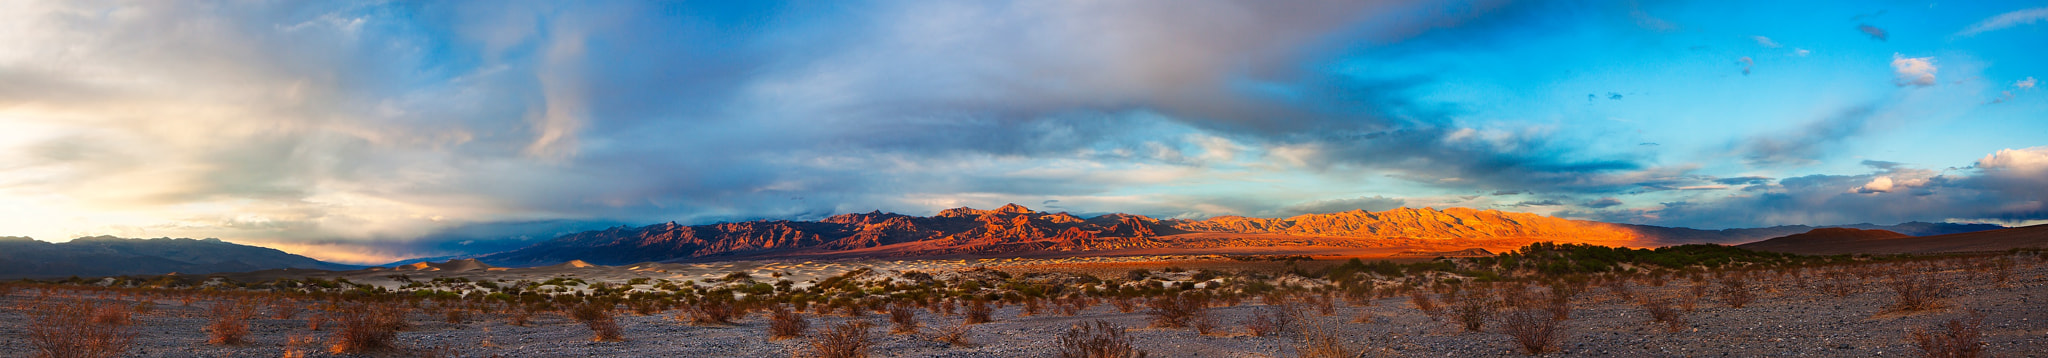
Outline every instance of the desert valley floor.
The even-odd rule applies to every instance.
[[[1543,356],[1678,357],[1707,356],[1822,356],[1835,357],[1920,356],[1908,337],[1911,330],[1982,312],[1982,339],[1989,357],[2040,357],[2048,346],[2048,266],[2036,255],[2013,255],[2015,264],[2006,283],[1994,283],[1990,273],[1951,265],[1928,272],[1942,281],[1960,284],[1941,308],[1903,314],[1887,308],[1895,300],[1883,277],[1828,276],[1845,281],[1854,292],[1839,298],[1816,288],[1826,278],[1812,270],[1766,271],[1750,277],[1758,299],[1743,308],[1733,308],[1681,276],[1658,282],[1634,280],[1620,291],[1600,284],[1575,297],[1558,349]],[[1127,328],[1133,345],[1155,357],[1295,357],[1307,331],[1319,328],[1337,337],[1339,344],[1364,356],[1424,357],[1524,356],[1518,346],[1491,321],[1479,332],[1465,332],[1452,319],[1425,314],[1408,296],[1371,299],[1368,305],[1336,298],[1328,314],[1305,308],[1293,331],[1261,337],[1248,334],[1245,323],[1267,307],[1257,299],[1207,309],[1218,328],[1206,335],[1189,328],[1152,328],[1144,306],[1125,312],[1109,304],[1094,304],[1071,316],[1048,309],[1029,316],[1016,304],[995,308],[993,322],[967,325],[966,344],[956,346],[933,339],[933,334],[962,324],[962,317],[918,309],[919,333],[891,334],[887,315],[869,313],[859,318],[803,311],[814,331],[852,320],[874,321],[872,355],[890,357],[1055,357],[1055,338],[1071,326],[1101,319]],[[509,325],[503,312],[475,312],[454,323],[416,309],[407,317],[413,326],[399,333],[397,343],[406,350],[383,353],[398,356],[524,357],[593,356],[787,357],[803,350],[805,339],[768,340],[766,314],[756,312],[728,325],[694,325],[678,318],[676,310],[647,315],[618,312],[624,342],[593,342],[591,330],[560,314],[540,313],[526,326]],[[135,343],[127,355],[157,357],[222,357],[331,356],[324,348],[333,329],[310,331],[307,318],[277,319],[262,313],[250,320],[250,339],[241,345],[215,345],[207,343],[206,299],[191,303],[157,297],[150,311],[133,315]],[[24,289],[0,298],[0,355],[25,355],[33,350],[25,336],[33,319],[25,309],[39,299],[37,289]],[[1638,300],[1655,296],[1692,306],[1676,333],[1651,320]],[[837,263],[839,268],[872,267],[883,273],[912,267],[944,277],[969,265],[961,261]],[[61,291],[49,300],[74,296],[134,306],[133,298]],[[1010,260],[1012,271],[1043,271],[1049,262]],[[626,275],[592,275],[597,279],[624,281]],[[1150,261],[1161,268],[1190,262]],[[471,278],[487,278],[494,272],[474,271]]]

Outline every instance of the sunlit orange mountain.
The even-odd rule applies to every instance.
[[[1538,241],[1572,242],[1627,246],[1649,241],[1629,226],[1492,210],[1404,208],[1376,212],[1358,211],[1303,215],[1285,218],[1216,217],[1204,220],[1162,220],[1139,215],[1113,214],[1084,218],[1065,213],[1038,212],[1012,203],[993,210],[954,208],[926,217],[877,212],[836,215],[819,221],[767,220],[690,226],[671,223],[635,228],[623,227],[568,235],[519,250],[482,256],[482,261],[507,265],[536,265],[582,260],[605,265],[657,261],[715,260],[754,258],[927,258],[1013,256],[1031,257],[1142,254],[1269,254],[1383,256],[1418,250],[1510,249]]]

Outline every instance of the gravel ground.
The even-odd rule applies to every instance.
[[[1983,338],[1989,357],[2048,357],[2048,267],[2028,259],[2006,285],[1993,285],[1988,275],[1958,270],[1934,273],[1962,285],[1945,309],[1912,313],[1889,312],[1893,294],[1878,278],[1865,282],[1863,292],[1841,299],[1798,286],[1794,279],[1769,278],[1754,282],[1760,299],[1744,308],[1729,308],[1713,295],[1701,298],[1684,331],[1666,334],[1661,324],[1653,324],[1641,307],[1597,287],[1578,297],[1559,350],[1544,356],[1686,357],[1713,356],[1809,356],[1832,357],[1920,356],[1907,338],[1909,330],[1964,316],[1971,308],[1985,314]],[[627,342],[592,342],[590,330],[559,315],[541,314],[528,327],[508,326],[502,316],[484,313],[462,324],[449,324],[417,312],[412,317],[415,327],[400,334],[399,342],[420,354],[430,347],[455,356],[561,357],[672,356],[717,357],[787,357],[805,342],[801,339],[767,341],[765,315],[755,313],[732,326],[693,326],[674,319],[674,311],[659,315],[619,317]],[[1040,315],[1020,317],[1018,305],[997,309],[995,322],[970,326],[972,346],[954,347],[927,339],[932,327],[958,324],[960,318],[921,312],[925,335],[891,335],[882,314],[865,318],[876,322],[873,355],[899,357],[1055,357],[1054,340],[1069,325],[1098,319],[1129,327],[1136,346],[1156,357],[1293,357],[1301,336],[1249,337],[1242,324],[1263,306],[1251,303],[1209,310],[1228,333],[1202,336],[1190,329],[1146,328],[1149,319],[1142,311],[1121,314],[1108,304],[1094,306],[1077,316]],[[1462,332],[1453,323],[1420,313],[1406,298],[1387,298],[1366,306],[1340,305],[1334,316],[1309,315],[1338,334],[1344,344],[1369,356],[1461,357],[1522,355],[1510,338],[1489,324],[1486,332]],[[308,356],[320,357],[331,330],[310,332],[305,320],[252,319],[252,342],[235,347],[205,344],[203,303],[188,307],[174,301],[159,301],[156,311],[136,316],[136,342],[128,355],[154,357],[247,357],[282,356],[292,335],[313,339]],[[16,306],[32,297],[27,291],[0,298],[0,356],[26,356],[33,351],[25,336],[32,319]],[[1636,295],[1689,296],[1689,281],[1680,279],[1663,287],[1635,286]],[[851,318],[809,315],[814,330]],[[1369,323],[1354,323],[1354,317],[1367,314],[1375,318]]]

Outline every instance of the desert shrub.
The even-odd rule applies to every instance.
[[[1056,339],[1057,355],[1062,358],[1131,358],[1146,357],[1147,353],[1134,347],[1124,328],[1102,320],[1097,320],[1090,323],[1079,324],[1072,326],[1063,334]]]
[[[467,318],[467,311],[462,309],[446,309],[443,313],[443,318],[445,323],[454,324],[462,324]]]
[[[235,344],[244,344],[244,339],[250,335],[250,319],[256,310],[247,303],[231,300],[227,301],[215,301],[211,307],[207,307],[207,344],[226,344],[231,347]]]
[[[594,335],[594,341],[605,342],[612,342],[623,341],[621,329],[612,314],[610,305],[598,303],[577,305],[569,309],[570,318],[582,323],[592,330]]]
[[[1319,315],[1326,316],[1331,316],[1335,315],[1337,297],[1325,295],[1311,295],[1307,297],[1308,302],[1315,310]]]
[[[1730,273],[1723,275],[1720,281],[1720,288],[1717,292],[1725,304],[1732,308],[1742,308],[1755,300],[1755,292],[1749,287],[1747,277],[1741,274]]]
[[[1994,282],[2000,287],[2005,287],[2009,283],[2016,264],[2011,256],[2002,256],[1992,260],[1989,264],[1994,276]]]
[[[131,330],[126,323],[109,323],[97,317],[108,311],[120,311],[121,307],[103,306],[85,301],[76,301],[65,304],[44,304],[34,308],[29,314],[35,322],[28,327],[27,340],[35,350],[32,356],[52,358],[84,358],[115,357],[124,355],[132,342]]]
[[[148,314],[154,311],[156,304],[155,302],[147,300],[135,303],[132,309],[134,313],[141,314]]]
[[[684,313],[685,319],[693,324],[706,325],[731,325],[741,315],[741,311],[730,297],[718,297],[714,296],[705,298],[685,308]]]
[[[237,345],[245,343],[245,339],[249,332],[248,321],[254,314],[254,306],[239,300],[223,300],[212,303],[207,312],[208,324],[204,329],[208,334],[209,338],[208,343],[219,345]]]
[[[1040,314],[1045,309],[1042,300],[1035,298],[1028,298],[1023,301],[1020,316],[1031,316]]]
[[[285,358],[304,358],[307,353],[303,350],[305,346],[313,344],[314,342],[313,338],[309,336],[295,335],[287,336],[287,340],[282,357]]]
[[[393,306],[363,304],[343,307],[332,312],[332,319],[341,326],[339,331],[331,336],[330,352],[337,354],[358,354],[395,349],[394,342],[398,332],[406,327],[403,309]]]
[[[783,307],[777,307],[770,311],[768,329],[771,339],[778,340],[799,337],[809,330],[809,322],[799,314]]]
[[[1932,275],[1926,274],[1899,274],[1891,277],[1886,285],[1894,292],[1895,301],[1891,308],[1900,311],[1918,311],[1939,308],[1943,306],[1945,301],[1952,293],[1954,287],[1951,283],[1942,281]]]
[[[1418,291],[1410,294],[1410,302],[1420,311],[1432,317],[1439,316],[1443,313],[1437,303],[1426,293]]]
[[[1055,306],[1057,313],[1063,316],[1073,316],[1077,315],[1088,307],[1091,303],[1088,299],[1077,297],[1071,297],[1057,300]]]
[[[967,336],[970,331],[969,325],[951,325],[937,328],[930,339],[933,341],[945,343],[951,346],[958,347],[968,346],[972,345]]]
[[[532,306],[519,305],[511,308],[507,318],[509,324],[515,326],[527,326],[530,322],[535,310]]]
[[[807,344],[809,349],[806,356],[817,358],[853,358],[866,357],[873,343],[869,330],[871,324],[865,321],[852,321],[833,326],[811,337]]]
[[[985,301],[976,300],[969,303],[965,311],[966,315],[965,324],[975,324],[992,322],[992,310]]]
[[[1643,308],[1654,322],[1666,324],[1666,332],[1678,332],[1684,329],[1686,323],[1683,316],[1680,311],[1672,306],[1671,299],[1663,297],[1653,297],[1644,299],[1641,303]]]
[[[1137,300],[1132,298],[1111,298],[1110,302],[1116,310],[1122,313],[1127,313],[1134,312],[1137,307]]]
[[[1306,358],[1347,358],[1358,357],[1362,355],[1344,346],[1336,335],[1320,331],[1314,331],[1304,336],[1302,341],[1296,349],[1299,357]]]
[[[1288,302],[1279,304],[1266,306],[1254,313],[1246,324],[1247,330],[1255,336],[1269,336],[1292,331],[1297,314],[1295,309]]]
[[[642,316],[652,315],[660,312],[663,308],[660,301],[650,300],[636,300],[628,303],[629,307],[635,315]]]
[[[1631,301],[1635,300],[1634,290],[1629,285],[1627,280],[1618,278],[1614,278],[1605,281],[1602,287],[1606,289],[1611,294],[1624,301]]]
[[[1984,345],[1981,339],[1981,328],[1984,317],[1981,313],[1972,312],[1969,317],[1951,320],[1939,325],[1934,329],[1921,328],[1912,330],[1909,337],[1926,358],[1973,358],[1981,355]]]
[[[1449,315],[1467,332],[1477,332],[1482,330],[1484,323],[1492,318],[1499,308],[1501,302],[1492,293],[1485,290],[1475,289],[1469,289],[1447,293],[1444,298],[1449,304]]]
[[[1516,309],[1500,314],[1499,328],[1514,340],[1526,354],[1533,355],[1541,354],[1555,349],[1564,335],[1562,321],[1549,312],[1536,309]]]
[[[1554,319],[1559,320],[1568,320],[1572,311],[1571,301],[1577,292],[1566,285],[1552,285],[1544,297],[1543,307],[1542,308],[1552,314]]]
[[[117,305],[97,305],[93,314],[93,322],[106,325],[129,325],[133,323],[133,319],[130,313],[126,310],[122,309]]]
[[[1185,293],[1154,298],[1146,304],[1150,309],[1146,314],[1153,317],[1154,327],[1177,328],[1189,327],[1206,313],[1206,297],[1199,294]]]
[[[305,310],[303,306],[295,302],[287,300],[279,300],[271,305],[271,316],[273,319],[286,320],[293,319]]]
[[[893,325],[892,329],[892,333],[897,334],[913,334],[918,332],[919,326],[914,309],[904,305],[894,305],[888,311],[889,319]]]
[[[307,320],[307,326],[310,331],[320,331],[329,319],[328,315],[324,313],[315,313],[317,314],[308,315]]]

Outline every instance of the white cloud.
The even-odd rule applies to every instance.
[[[2048,172],[2048,146],[2042,146],[2022,149],[2003,149],[1988,155],[1976,162],[1976,166],[1981,169],[2000,171],[2027,172]]]
[[[2032,77],[2028,77],[2022,80],[2017,81],[2012,85],[2016,89],[2024,90],[2031,89],[2035,87],[2037,83],[2036,79]]]
[[[1899,86],[1931,86],[1937,83],[1936,74],[1938,69],[1935,65],[1932,57],[1911,58],[1895,53],[1891,65],[1895,71],[1895,84]]]
[[[1794,56],[1803,57],[1810,55],[1811,51],[1804,49],[1795,49],[1793,53]]]
[[[1763,36],[1752,36],[1753,40],[1755,40],[1758,45],[1768,48],[1778,48],[1782,46],[1771,39],[1767,37]]]
[[[1894,182],[1889,176],[1880,176],[1875,178],[1868,183],[1861,186],[1853,190],[1853,192],[1865,194],[1884,193],[1894,190]]]
[[[1977,34],[2026,24],[2030,25],[2048,18],[2048,7],[2027,9],[2009,12],[1986,19],[1975,24],[1956,34],[1958,36],[1973,36]]]

